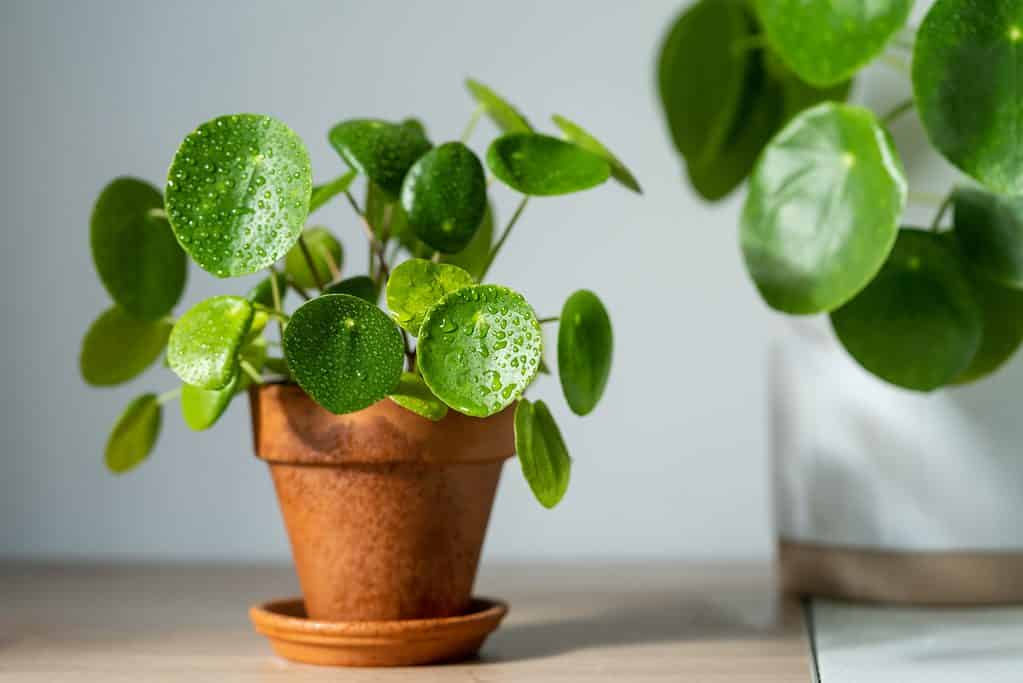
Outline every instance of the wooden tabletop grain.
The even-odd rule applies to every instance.
[[[299,593],[289,568],[205,566],[67,566],[0,563],[0,681],[101,681],[105,682],[240,681],[374,681],[573,682],[614,680],[631,683],[654,681],[800,683],[812,681],[812,663],[799,605],[778,599],[769,568],[755,565],[639,564],[486,564],[478,578],[478,593],[507,599],[512,609],[502,628],[489,639],[478,659],[460,664],[412,669],[336,670],[293,664],[273,656],[267,643],[252,631],[245,612],[248,604]]]

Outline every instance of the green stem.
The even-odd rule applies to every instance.
[[[932,232],[938,232],[941,222],[951,205],[953,200],[953,196],[951,191],[946,197],[938,209],[932,222],[930,228]]]
[[[288,278],[288,282],[289,286],[297,292],[301,297],[307,301],[312,298],[308,292],[302,287],[292,278]]]
[[[525,207],[529,199],[529,195],[524,195],[522,198],[500,238],[491,251],[482,269],[479,280],[482,282],[503,245],[510,235]]]
[[[463,144],[467,143],[473,132],[484,111],[484,107],[481,103],[475,109],[461,136],[460,140]]]
[[[289,322],[291,317],[279,310],[268,307],[261,304],[255,303],[253,306],[255,310],[262,312],[282,322]]]
[[[915,107],[915,103],[912,98],[908,98],[897,105],[881,118],[881,123],[886,126],[890,124],[900,116]]]
[[[261,375],[250,362],[244,359],[240,359],[239,363],[242,370],[257,384],[263,384],[263,379]]]
[[[304,238],[304,235],[300,235],[298,242],[303,256],[317,286],[321,293],[325,290],[325,283],[323,282],[319,272],[315,265],[309,248]]]
[[[282,298],[278,282],[278,273],[273,264],[269,265],[272,299],[274,306],[274,310],[278,313],[283,316]],[[285,321],[278,317],[278,326],[280,338],[283,341],[284,333],[284,325]]]
[[[157,396],[157,402],[162,405],[169,401],[176,399],[181,393],[181,386],[162,393]]]
[[[553,323],[559,321],[559,316],[548,316],[550,317],[539,318],[538,321],[541,324]]]

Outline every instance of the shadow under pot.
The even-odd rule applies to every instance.
[[[452,411],[440,422],[432,422],[385,399],[355,414],[335,415],[316,404],[295,384],[268,384],[250,389],[256,455],[268,463],[289,537],[308,619],[334,622],[407,620],[452,617],[468,613],[473,603],[472,590],[484,537],[503,463],[514,454],[513,406],[487,419],[471,418]]]

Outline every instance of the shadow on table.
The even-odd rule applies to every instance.
[[[696,642],[707,640],[751,640],[775,637],[787,629],[801,628],[800,606],[795,601],[776,606],[760,605],[752,610],[694,599],[690,596],[660,596],[655,599],[647,596],[630,604],[601,610],[589,616],[531,623],[512,623],[499,629],[490,639],[481,653],[479,661],[484,663],[548,657],[576,650],[621,645]],[[602,598],[595,594],[594,604]]]

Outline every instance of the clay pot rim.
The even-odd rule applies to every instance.
[[[470,627],[482,633],[492,631],[508,612],[508,605],[504,601],[483,597],[474,597],[468,612],[460,616],[434,618],[358,621],[331,621],[313,620],[296,614],[305,614],[304,602],[300,596],[273,600],[250,607],[249,615],[257,630],[265,635],[284,639],[309,641],[315,639],[321,642],[337,639],[348,641],[355,639],[377,640],[381,638],[400,637],[402,641],[436,639],[446,633],[463,630]]]

